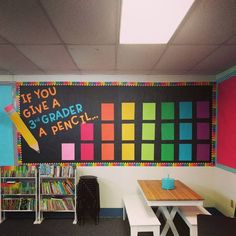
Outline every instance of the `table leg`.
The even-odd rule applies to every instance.
[[[161,210],[159,206],[156,211],[156,214],[157,218],[160,216],[161,212]]]
[[[173,232],[174,236],[179,236],[179,235],[175,226],[173,220],[175,216],[177,211],[177,207],[173,207],[170,213],[167,208],[168,207],[161,206],[163,207],[159,207],[163,214],[166,220],[165,226],[164,227],[161,233],[161,236],[165,236],[167,233],[169,228],[171,228],[172,232]]]

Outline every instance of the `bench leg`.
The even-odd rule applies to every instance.
[[[160,236],[160,227],[158,227],[154,230],[153,231],[153,236]]]
[[[138,236],[138,232],[137,229],[136,229],[132,227],[130,227],[130,236]]]
[[[124,204],[123,206],[123,220],[127,219],[126,218],[126,210]]]
[[[198,236],[198,232],[197,225],[193,225],[195,226],[191,226],[190,229],[190,236]]]

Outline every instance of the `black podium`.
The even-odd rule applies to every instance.
[[[78,193],[77,200],[77,211],[78,219],[79,223],[84,223],[85,221],[85,215],[89,215],[94,219],[96,224],[100,223],[99,222],[100,203],[99,186],[98,182],[97,181],[97,177],[95,176],[85,175],[87,176],[81,176],[79,182],[77,186],[77,195]]]

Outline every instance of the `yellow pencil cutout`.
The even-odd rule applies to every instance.
[[[25,140],[30,147],[39,153],[41,153],[40,152],[37,140],[35,138],[31,132],[27,127],[19,115],[15,110],[13,105],[11,104],[4,108],[6,112],[9,116],[9,117]]]

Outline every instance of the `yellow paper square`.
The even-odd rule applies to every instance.
[[[135,103],[122,103],[122,120],[134,120],[135,116]]]
[[[134,151],[135,153],[134,148],[135,148],[134,144],[129,144],[131,143],[125,144],[123,142],[122,147],[122,160],[134,160]]]
[[[134,124],[122,124],[122,140],[125,141],[133,141],[134,139],[134,135],[135,137],[134,132],[135,134],[134,128]]]

